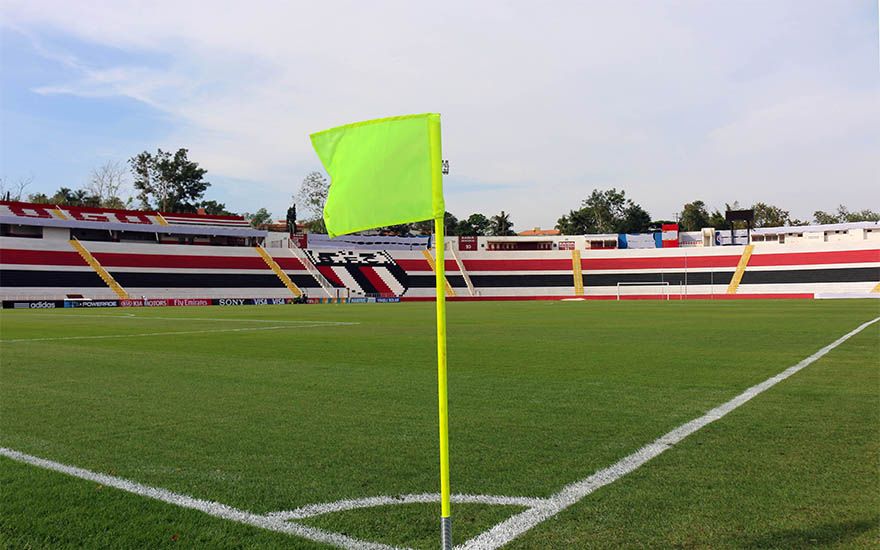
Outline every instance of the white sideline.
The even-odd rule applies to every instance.
[[[6,344],[10,343],[33,342],[55,341],[78,340],[112,339],[125,338],[176,335],[189,335],[196,334],[262,331],[286,329],[295,329],[349,325],[354,323],[325,324],[319,324],[287,325],[263,327],[251,327],[224,329],[213,329],[190,331],[181,331],[159,332],[107,335],[72,336],[16,339],[8,339],[0,340],[0,343]]]
[[[383,550],[393,550],[394,547],[364,541],[343,535],[267,516],[263,516],[215,502],[196,498],[159,488],[147,486],[122,478],[94,472],[22,453],[8,448],[0,447],[0,455],[24,463],[76,477],[177,506],[200,511],[211,516],[250,525],[269,530],[298,536],[311,540],[350,549]]]
[[[748,389],[732,399],[701,416],[678,427],[612,465],[569,485],[547,498],[509,497],[485,495],[454,495],[452,501],[458,503],[477,503],[524,506],[528,509],[511,517],[461,545],[455,546],[457,550],[494,550],[510,542],[522,534],[578,502],[596,490],[635,470],[708,424],[723,417],[761,393],[805,368],[869,326],[880,321],[878,317],[864,323],[795,365]],[[395,547],[365,541],[296,523],[289,520],[309,518],[327,513],[385,505],[438,502],[440,495],[431,493],[374,497],[303,506],[294,510],[259,515],[215,502],[200,499],[116,477],[98,473],[25,454],[11,449],[0,447],[0,455],[21,462],[99,483],[125,491],[182,507],[201,511],[212,516],[350,549],[391,550]],[[259,327],[264,330],[281,327]]]
[[[303,324],[350,325],[361,323],[357,322],[310,320],[259,319],[243,318],[209,318],[187,317],[165,317],[146,315],[137,315],[133,313],[95,314],[82,314],[44,313],[30,312],[26,314],[29,317],[40,316],[59,317],[68,320],[81,317],[113,319],[144,320],[193,321],[224,322],[280,323]]]
[[[546,504],[522,512],[511,517],[472,539],[455,548],[462,550],[483,550],[496,549],[581,500],[599,488],[609,484],[638,468],[705,426],[721,418],[763,392],[813,363],[853,336],[880,320],[879,316],[859,326],[795,365],[768,379],[746,390],[729,401],[711,410],[704,415],[678,427],[612,465],[589,476],[564,487],[558,492],[546,499]]]

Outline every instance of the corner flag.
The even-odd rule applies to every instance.
[[[324,210],[325,223],[331,237],[373,228],[433,219],[444,215],[444,204],[440,179],[440,114],[421,114],[387,118],[351,124],[311,134],[312,144],[331,178],[331,184]]]
[[[449,466],[447,391],[444,227],[445,208],[442,187],[440,114],[429,113],[386,118],[350,124],[311,134],[311,142],[331,179],[331,183],[324,209],[325,224],[331,237],[373,228],[433,219],[435,230],[435,258],[440,455],[441,521],[441,544],[444,549],[452,550]]]

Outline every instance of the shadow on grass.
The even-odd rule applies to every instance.
[[[767,533],[748,541],[743,541],[745,546],[755,548],[801,548],[815,546],[822,546],[845,543],[870,530],[880,528],[880,516],[876,516],[870,519],[855,520],[836,523],[829,523],[806,527],[802,529],[791,529]]]

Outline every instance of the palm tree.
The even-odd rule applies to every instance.
[[[516,234],[512,229],[514,224],[510,220],[510,215],[502,210],[500,214],[496,215],[491,218],[491,231],[493,236],[511,236]]]

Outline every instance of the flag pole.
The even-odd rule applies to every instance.
[[[445,285],[444,224],[442,219],[435,217],[435,256],[437,327],[438,365],[439,432],[440,438],[440,473],[441,495],[441,547],[445,550],[452,550],[451,527],[448,424],[447,385]]]
[[[447,385],[446,307],[445,294],[446,289],[445,266],[445,210],[442,206],[439,213],[435,212],[434,224],[435,234],[435,266],[437,333],[439,435],[440,463],[441,523],[441,549],[452,550],[450,491]],[[429,130],[432,164],[432,188],[434,205],[443,205],[441,147],[439,115],[430,119]]]

